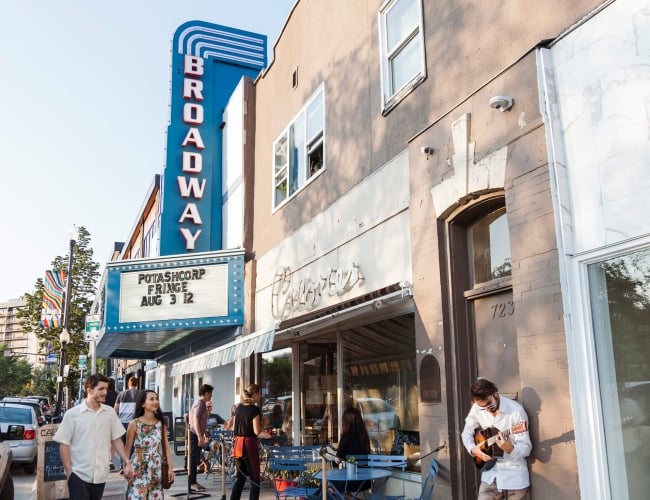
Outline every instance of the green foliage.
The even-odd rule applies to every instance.
[[[264,380],[270,381],[269,394],[278,395],[289,394],[291,389],[291,359],[287,357],[276,357],[271,360],[263,359],[263,368]]]
[[[85,317],[90,311],[94,300],[100,265],[93,260],[93,251],[90,245],[90,234],[83,226],[78,228],[79,234],[74,248],[68,329],[71,339],[67,345],[66,364],[70,364],[70,371],[65,383],[69,389],[69,394],[76,395],[79,381],[78,358],[80,354],[88,354],[88,344],[84,341],[85,325]],[[35,284],[33,294],[25,293],[24,298],[27,304],[16,314],[24,332],[32,331],[38,339],[40,348],[44,353],[49,345],[52,351],[59,352],[61,348],[59,338],[62,328],[44,329],[40,323],[44,285],[43,279],[39,278]],[[68,272],[69,253],[63,256],[58,256],[52,261],[51,270]]]
[[[55,365],[52,369],[42,368],[34,368],[33,373],[33,383],[28,394],[30,395],[49,396],[52,403],[54,401],[56,393],[56,367]]]
[[[8,352],[6,344],[0,344],[0,351],[3,351],[0,355],[0,396],[20,396],[26,393],[29,387],[30,382],[32,378],[31,369],[31,365],[25,358],[13,356],[5,357],[5,351]]]
[[[643,251],[609,260],[599,265],[603,269],[606,282],[606,290],[600,298],[606,298],[609,306],[609,317],[618,382],[631,382],[648,380],[650,376],[650,365],[647,360],[650,347],[650,342],[647,332],[648,314],[650,310],[650,251]]]
[[[302,487],[309,488],[320,487],[320,481],[314,478],[314,475],[321,470],[319,467],[311,467],[305,471],[301,472],[298,478],[298,484]]]

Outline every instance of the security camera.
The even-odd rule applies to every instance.
[[[495,96],[489,99],[489,106],[502,112],[503,112],[511,108],[513,104],[513,100],[511,97],[503,96]]]
[[[420,148],[421,153],[428,156],[429,155],[431,155],[434,151],[434,149],[432,147],[428,146],[424,146]]]

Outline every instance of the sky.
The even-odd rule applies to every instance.
[[[124,241],[129,235],[155,174],[163,173],[165,150],[165,132],[169,117],[169,73],[171,42],[175,29],[188,20],[201,20],[268,35],[269,55],[296,0],[20,0],[0,5],[0,274],[0,303],[33,292],[35,281],[45,273],[56,256],[68,254],[70,228],[83,225],[89,232],[95,260],[104,266],[115,241]]]

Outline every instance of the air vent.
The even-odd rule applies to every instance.
[[[298,69],[297,66],[292,75],[292,85],[293,89],[296,89],[298,85]]]

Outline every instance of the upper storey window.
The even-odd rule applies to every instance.
[[[423,80],[426,75],[423,29],[422,8],[421,0],[387,0],[379,11],[379,21],[381,52],[381,68],[382,106],[384,113],[388,111]]]
[[[325,140],[324,88],[322,84],[293,120],[274,142],[274,188],[273,207],[276,208],[289,199],[319,173],[325,166],[324,144]]]

